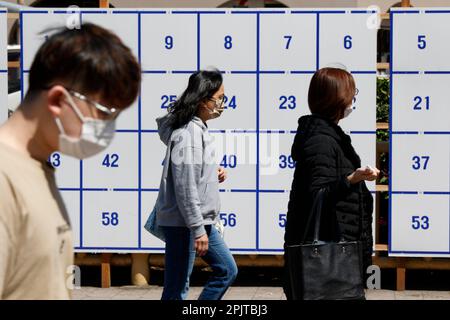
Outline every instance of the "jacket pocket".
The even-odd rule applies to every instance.
[[[214,214],[218,213],[218,212],[220,205],[219,190],[218,185],[218,181],[212,181],[214,182],[210,182],[206,183],[206,186],[203,194],[201,198],[203,213],[209,216],[212,212]]]

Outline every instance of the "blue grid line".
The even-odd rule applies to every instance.
[[[201,32],[200,28],[201,24],[201,19],[200,14],[197,14],[197,71],[201,70],[200,69],[200,62],[201,40]]]
[[[136,129],[116,129],[115,132],[118,133],[136,133],[141,131],[137,129]]]
[[[234,129],[229,132],[234,133],[257,133],[257,131],[255,130],[245,130],[247,129],[239,130],[234,130]]]
[[[450,195],[450,191],[445,192],[433,191],[424,191],[423,194],[428,195]]]
[[[261,73],[258,71],[244,70],[242,71],[232,71],[229,73],[234,74],[252,74]]]
[[[399,10],[397,11],[389,11],[393,14],[417,14],[421,12],[418,10]]]
[[[259,192],[264,193],[284,193],[288,191],[286,190],[274,190],[264,189],[260,189]]]
[[[363,70],[359,71],[351,71],[351,74],[377,74],[377,71],[375,70]]]
[[[83,247],[83,189],[83,160],[79,160],[79,164],[80,184],[79,198],[80,202],[80,213],[79,211],[80,219],[80,223],[79,221],[80,226],[79,235],[79,239],[80,247]]]
[[[81,10],[77,11],[79,10],[75,10],[73,11],[80,12],[82,14],[106,14],[109,12],[106,10]]]
[[[263,74],[285,74],[286,72],[287,71],[275,70],[273,71],[261,71],[258,73]]]
[[[70,9],[65,10],[57,10],[53,11],[53,14],[69,14],[71,15],[76,13],[80,13],[80,10],[72,9]]]
[[[23,67],[24,61],[23,55],[24,47],[23,27],[24,26],[23,22],[24,22],[23,16],[23,12],[22,10],[19,14],[20,32],[20,41],[21,45],[20,56],[20,81],[21,97],[21,101],[23,101],[24,92],[24,65]]]
[[[316,71],[319,70],[319,60],[320,42],[320,14],[318,13],[316,13]]]
[[[269,129],[271,130],[260,130],[259,133],[272,134],[283,134],[288,132],[285,130],[275,130]]]
[[[450,10],[425,10],[425,13],[428,14],[444,13],[450,13]]]
[[[195,72],[195,70],[176,70],[171,72],[173,74],[191,74]]]
[[[291,74],[313,74],[317,71],[311,71],[305,70],[307,71],[294,70],[296,71],[290,71]]]
[[[259,14],[262,12],[260,11],[255,10],[251,11],[245,10],[247,11],[231,11],[231,14]]]
[[[159,192],[159,189],[157,188],[141,188],[141,191],[144,192]]]
[[[397,254],[450,254],[450,251],[391,251],[388,253]]]
[[[350,134],[376,134],[376,131],[350,131]]]
[[[424,131],[423,133],[426,135],[449,135],[450,133],[450,131]]]
[[[425,10],[425,13],[450,13],[450,10]]]
[[[254,193],[258,191],[255,189],[230,189],[230,192],[235,193]]]
[[[416,191],[391,191],[392,194],[403,194],[416,195],[420,194]]]
[[[7,70],[0,70],[0,73],[7,73],[9,71]]]
[[[143,14],[167,14],[167,11],[136,11],[136,13]],[[134,11],[129,11],[132,12]]]
[[[256,16],[256,64],[256,68],[257,72],[256,77],[256,113],[256,129],[258,133],[256,135],[257,143],[256,148],[257,146],[256,156],[257,160],[256,171],[256,250],[259,250],[259,231],[260,227],[259,222],[259,195],[260,183],[259,178],[260,156],[260,136],[259,132],[260,128],[260,116],[259,112],[260,106],[260,53],[260,15],[259,12]]]
[[[186,11],[180,10],[182,11],[176,10],[178,11],[173,11],[170,13],[175,14],[226,14],[226,11],[204,11],[192,10]]]
[[[379,13],[375,10],[353,10],[352,9],[351,14],[374,14]]]
[[[390,52],[389,71],[390,75],[389,94],[389,155],[388,159],[389,171],[388,202],[389,200],[388,207],[388,252],[390,253],[392,250],[392,185],[393,181],[392,166],[392,127],[393,123],[392,114],[392,99],[393,75],[393,45],[394,19],[393,14],[392,9],[389,14],[390,16],[391,29],[390,32]]]
[[[139,192],[142,190],[139,188],[113,188],[112,190],[115,192]]]
[[[317,70],[260,70],[259,72],[256,70],[229,70],[231,71],[223,70],[219,70],[223,74],[254,74],[258,73],[263,74],[314,74]],[[142,70],[141,73],[146,74],[190,74],[195,72],[198,70]],[[376,74],[376,71],[360,70],[355,70],[350,72],[353,74]],[[24,72],[29,72],[29,70],[24,70]],[[413,73],[419,73],[418,71]]]
[[[450,74],[450,71],[424,71],[424,74],[434,74],[432,75],[441,74]]]
[[[22,10],[21,12],[20,10],[20,14],[26,13],[27,14],[45,14],[50,12],[47,10]]]
[[[213,130],[208,130],[209,133],[226,133],[226,130],[220,129],[221,130],[217,130],[211,129]]]
[[[395,74],[419,74],[419,71],[393,71],[390,73]]]
[[[140,249],[142,238],[141,229],[141,225],[142,195],[141,191],[142,183],[142,137],[141,133],[142,125],[142,106],[141,99],[142,95],[139,92],[138,103],[138,130],[139,128],[138,137],[138,189],[139,187],[138,196],[138,246]],[[138,54],[139,64],[142,65],[141,38],[142,37],[141,30],[141,14],[138,14]]]
[[[164,74],[168,73],[167,71],[163,70],[143,70],[142,73],[145,74]]]
[[[320,12],[318,11],[308,10],[302,11],[295,10],[291,11],[291,14],[317,14]]]
[[[321,14],[346,14],[346,11],[344,10],[332,10],[328,11],[324,10],[318,10],[320,11],[316,11],[316,13]]]
[[[257,11],[258,13],[263,14],[286,14],[286,11],[282,10],[284,11],[280,11],[276,10],[278,11]]]
[[[399,134],[408,135],[417,135],[420,133],[417,131],[391,131],[391,134],[396,134],[401,135]]]

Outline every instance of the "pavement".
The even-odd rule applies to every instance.
[[[141,287],[133,286],[113,287],[109,288],[87,287],[83,287],[73,290],[73,300],[159,300],[161,296],[162,290],[161,286],[150,285]],[[404,291],[380,290],[366,290],[366,300],[450,300],[450,291],[414,291],[410,290]],[[231,287],[224,296],[224,300],[286,300],[285,296],[281,287]],[[203,287],[191,287],[188,296],[188,300],[196,300]]]

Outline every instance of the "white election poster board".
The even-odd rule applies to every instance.
[[[391,95],[390,152],[391,156],[389,253],[394,256],[421,256],[450,257],[450,113],[448,93],[450,86],[450,44],[448,40],[450,36],[450,8],[421,8],[419,9],[393,9],[391,13]]]
[[[216,142],[218,163],[228,169],[228,180],[221,185],[221,219],[225,226],[225,240],[234,254],[281,254],[289,193],[294,167],[290,152],[299,117],[308,113],[307,93],[311,76],[319,68],[340,62],[354,75],[359,91],[352,116],[341,123],[349,134],[364,164],[375,164],[376,119],[376,29],[368,28],[368,21],[373,18],[374,11],[341,9],[337,10],[287,10],[177,9],[99,10],[78,11],[82,22],[93,22],[115,31],[138,57],[143,69],[142,93],[129,111],[119,117],[116,138],[106,151],[85,161],[78,161],[60,154],[53,154],[50,161],[57,169],[58,183],[70,213],[73,225],[76,251],[115,252],[163,252],[165,245],[142,228],[155,203],[159,186],[165,149],[157,134],[155,118],[166,113],[167,106],[185,89],[189,75],[196,70],[214,66],[223,72],[226,95],[226,110],[220,119],[211,121],[208,126]],[[38,47],[45,39],[45,35],[36,35],[40,31],[54,25],[64,26],[71,13],[55,10],[22,11],[21,17],[24,43],[23,57],[24,93],[26,89],[27,72]],[[369,188],[375,197],[375,183],[370,183]]]

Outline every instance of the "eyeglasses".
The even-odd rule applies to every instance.
[[[119,115],[120,111],[119,109],[115,108],[109,108],[92,100],[81,94],[77,92],[72,90],[68,90],[69,93],[73,96],[83,101],[84,101],[90,105],[94,106],[94,107],[105,115],[107,119],[114,119]]]
[[[224,97],[218,99],[212,98],[208,98],[208,100],[213,101],[215,102],[215,106],[218,108],[219,108],[223,105],[225,98],[225,96],[222,96]]]

